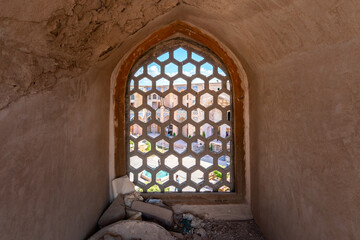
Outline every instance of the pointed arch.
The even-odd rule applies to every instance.
[[[244,169],[245,165],[244,157],[245,153],[244,148],[244,101],[244,91],[241,86],[242,85],[238,68],[234,61],[215,39],[193,26],[181,21],[178,21],[158,30],[152,34],[136,47],[126,58],[121,65],[116,79],[115,90],[115,110],[114,114],[115,120],[115,176],[121,176],[126,174],[126,157],[125,108],[125,103],[126,85],[130,71],[137,60],[153,47],[163,41],[179,35],[190,39],[208,48],[219,57],[226,66],[233,83],[233,90],[234,128],[234,170],[235,174],[234,179],[235,189],[235,193],[229,194],[227,200],[224,200],[223,197],[211,197],[214,201],[229,202],[244,202],[245,190],[245,173]]]

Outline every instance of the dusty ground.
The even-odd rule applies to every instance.
[[[249,221],[205,221],[205,224],[204,228],[206,232],[206,237],[195,236],[195,234],[192,235],[190,234],[186,236],[186,239],[192,239],[225,240],[233,240],[237,239],[246,240],[263,240],[265,239],[262,234],[259,228],[253,219]]]

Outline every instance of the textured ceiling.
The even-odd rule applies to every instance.
[[[110,55],[129,37],[141,29],[154,19],[174,10],[178,10],[177,18],[190,22],[217,36],[239,57],[245,60],[252,69],[275,61],[295,52],[302,52],[317,46],[325,46],[347,41],[359,36],[360,28],[360,5],[358,0],[307,0],[303,1],[287,0],[240,0],[236,1],[222,0],[207,1],[199,0],[130,0],[126,1],[106,0],[55,1],[35,0],[31,1],[15,0],[0,2],[1,15],[0,20],[0,47],[1,51],[0,64],[0,110],[22,96],[52,88],[60,79],[79,75]]]

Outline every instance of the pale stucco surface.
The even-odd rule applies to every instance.
[[[248,77],[250,112],[251,203],[254,217],[267,239],[281,240],[294,239],[359,239],[360,213],[360,134],[359,130],[360,96],[360,3],[356,0],[331,0],[293,1],[289,0],[197,1],[140,1],[127,1],[81,2],[63,1],[37,12],[43,1],[34,1],[30,4],[22,1],[1,2],[0,35],[0,109],[0,213],[1,235],[10,239],[66,239],[82,239],[91,232],[109,197],[109,115],[111,98],[110,77],[119,60],[147,34],[177,19],[190,23],[215,37],[240,61]]]
[[[99,81],[90,82],[83,77],[69,81],[65,81],[57,86],[51,91],[43,92],[33,96],[25,97],[0,112],[0,206],[1,239],[84,239],[96,226],[96,221],[108,202],[108,153],[107,149],[108,139],[108,114],[107,85]]]

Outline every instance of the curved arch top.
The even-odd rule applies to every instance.
[[[121,176],[126,174],[126,154],[125,109],[125,99],[127,80],[131,70],[136,61],[144,55],[150,49],[163,41],[180,36],[188,38],[210,49],[226,66],[232,82],[233,89],[234,125],[234,167],[235,175],[234,177],[235,191],[233,198],[237,202],[244,202],[245,190],[245,173],[244,169],[245,165],[244,157],[245,153],[243,141],[244,139],[244,104],[243,106],[244,91],[241,86],[242,86],[238,68],[236,63],[227,53],[215,39],[196,28],[182,21],[176,21],[163,28],[159,29],[148,37],[133,50],[124,60],[120,66],[115,85],[115,111],[114,115],[115,119],[115,176]]]

